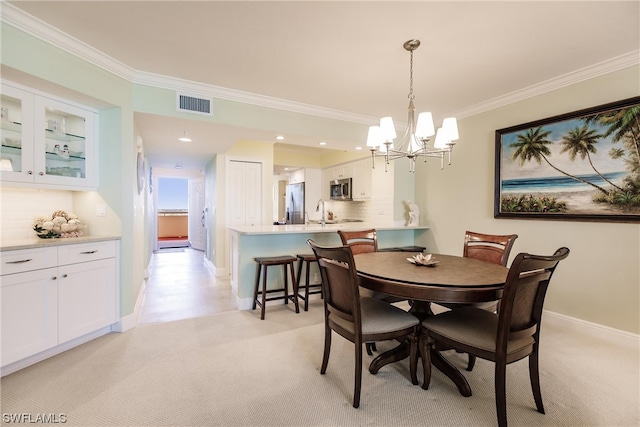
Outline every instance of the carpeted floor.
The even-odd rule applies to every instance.
[[[386,366],[375,376],[364,371],[361,405],[357,410],[351,406],[353,387],[353,345],[335,334],[327,374],[319,375],[323,344],[322,301],[314,300],[309,311],[295,315],[290,306],[269,305],[265,321],[260,321],[258,311],[233,311],[206,317],[142,326],[121,334],[111,334],[3,378],[1,382],[3,423],[7,422],[7,414],[63,414],[68,426],[420,426],[424,425],[491,426],[496,424],[493,387],[493,364],[479,359],[473,372],[465,373],[475,394],[465,399],[446,378],[435,370],[428,392],[410,384],[407,360]],[[608,343],[577,336],[547,325],[543,331],[541,350],[541,379],[546,415],[537,413],[530,390],[526,360],[508,367],[508,419],[511,426],[636,426],[640,424],[638,349],[617,348]],[[466,356],[447,352],[447,357],[460,367],[465,366]],[[378,350],[387,349],[393,343],[381,343]],[[365,362],[372,360],[365,352]]]

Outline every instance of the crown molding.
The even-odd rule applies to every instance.
[[[171,90],[205,97],[209,97],[287,111],[354,123],[370,125],[380,119],[372,117],[303,103],[236,90],[157,74],[137,71],[132,79],[132,83]]]
[[[75,38],[3,1],[1,12],[1,21],[56,47],[65,51],[132,83],[167,89],[270,108],[359,124],[369,125],[376,122],[377,118],[251,93],[145,72],[137,71]],[[640,64],[640,51],[637,50],[600,63],[515,91],[449,114],[461,118],[467,117],[501,107],[589,79]]]
[[[132,68],[106,55],[100,51],[44,22],[26,13],[12,5],[3,1],[1,8],[1,21],[66,52],[78,57],[96,66],[128,81],[132,79],[134,72]]]
[[[593,65],[554,78],[492,99],[458,111],[451,115],[460,118],[467,117],[482,113],[549,92],[590,79],[640,64],[640,50],[636,50]]]

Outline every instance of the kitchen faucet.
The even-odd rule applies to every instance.
[[[320,199],[318,202],[316,209],[316,212],[318,212],[320,208],[320,205],[322,205],[322,209],[321,224],[323,227],[326,223],[325,218],[325,203],[323,199]]]

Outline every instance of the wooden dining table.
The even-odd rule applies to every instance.
[[[409,300],[411,307],[409,311],[422,321],[433,314],[431,307],[432,302],[466,303],[495,301],[500,299],[508,271],[507,267],[475,259],[450,255],[432,254],[433,259],[438,262],[431,266],[419,266],[408,261],[416,253],[404,252],[374,252],[355,255],[356,269],[360,278],[360,285],[369,290]],[[468,383],[459,370],[448,362],[440,353],[439,349],[433,349],[431,355],[433,365],[451,379],[456,385],[463,396],[470,396],[472,392]],[[400,345],[377,356],[371,363],[369,370],[374,374],[384,365],[409,357],[409,344],[403,341]]]

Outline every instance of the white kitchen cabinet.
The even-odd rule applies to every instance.
[[[59,267],[60,280],[58,282],[58,318],[59,342],[63,343],[117,322],[116,293],[115,258],[69,265]]]
[[[323,198],[321,178],[321,170],[314,168],[305,168],[305,212],[308,213],[311,218],[315,217],[319,217],[320,214],[315,213],[318,201]]]
[[[327,181],[343,179],[352,178],[354,174],[354,167],[353,163],[347,163],[345,164],[339,165],[328,168],[324,170],[325,176]]]
[[[352,182],[352,198],[355,200],[365,200],[371,198],[373,186],[372,185],[372,164],[370,159],[362,159],[364,160],[357,161],[353,163],[354,169],[354,174]]]
[[[0,149],[1,162],[0,172],[3,182],[11,182],[25,184],[32,187],[66,189],[95,189],[97,185],[97,111],[87,108],[40,93],[35,93],[24,87],[3,82],[1,99],[2,109],[2,119],[0,123],[2,134]]]
[[[2,307],[2,338],[1,362],[3,367],[66,343],[116,323],[118,319],[118,303],[117,244],[115,240],[109,240],[2,252],[2,281],[0,292]]]
[[[1,362],[4,366],[58,345],[58,302],[57,267],[45,269],[2,276],[1,292],[2,320],[2,337]]]
[[[293,184],[298,183],[305,182],[305,169],[303,168],[299,168],[292,172],[289,177],[289,184]]]

